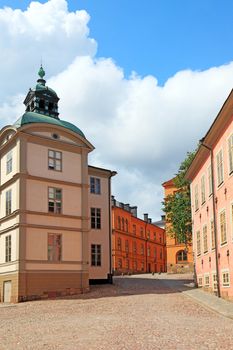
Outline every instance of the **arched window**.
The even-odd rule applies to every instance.
[[[119,215],[118,218],[118,229],[121,230],[121,219]]]
[[[121,238],[118,238],[117,242],[117,246],[118,250],[121,250]]]
[[[128,254],[129,250],[129,243],[127,239],[125,242],[125,250]]]
[[[123,232],[125,229],[125,225],[124,218],[122,218],[122,228]]]
[[[182,251],[178,251],[176,257],[177,264],[178,263],[187,261],[187,252],[184,250],[180,250]]]

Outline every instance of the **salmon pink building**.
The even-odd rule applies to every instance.
[[[191,196],[193,228],[193,246],[197,279],[198,286],[215,293],[224,298],[233,299],[233,90],[231,92],[204,138],[200,141],[200,145],[193,161],[187,172],[186,177],[191,180]]]
[[[48,87],[44,78],[45,72],[41,66],[35,88],[29,90],[24,102],[26,109],[25,113],[12,125],[5,126],[0,133],[0,160],[1,164],[0,197],[0,301],[7,302],[15,302],[76,294],[88,291],[89,287],[89,281],[95,282],[111,281],[111,177],[116,174],[109,170],[88,166],[88,155],[94,148],[77,126],[59,118],[58,107],[59,99],[55,91]]]
[[[165,238],[165,230],[153,224],[151,219],[148,216],[148,214],[144,214],[144,220],[137,217],[137,207],[117,201],[112,196],[112,249],[113,271],[114,275],[125,273],[135,273],[166,272],[166,261]]]

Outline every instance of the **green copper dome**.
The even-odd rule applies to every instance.
[[[17,129],[25,125],[33,123],[40,123],[51,124],[59,126],[72,131],[78,134],[84,138],[85,138],[85,136],[81,130],[73,124],[66,121],[43,115],[38,113],[32,112],[27,112],[15,122],[14,125]]]
[[[40,70],[39,68],[38,75],[39,75],[41,79],[43,79],[45,75],[45,72],[41,64]]]

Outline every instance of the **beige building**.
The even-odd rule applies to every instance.
[[[59,99],[54,91],[45,85],[43,68],[41,67],[36,87],[29,91],[24,102],[26,106],[26,113],[13,125],[4,127],[0,134],[0,150],[1,168],[0,191],[0,300],[6,302],[14,302],[68,295],[88,291],[89,287],[89,279],[103,281],[111,280],[110,246],[111,226],[110,206],[111,176],[115,174],[108,170],[88,166],[88,155],[94,148],[81,131],[75,125],[59,119],[57,105]]]

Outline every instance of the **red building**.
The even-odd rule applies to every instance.
[[[153,224],[151,219],[148,216],[148,214],[144,214],[144,220],[137,217],[137,207],[122,203],[117,201],[112,196],[112,225],[113,229],[112,234],[112,246],[113,268],[113,274],[129,273],[166,272],[166,253],[165,230]]]

